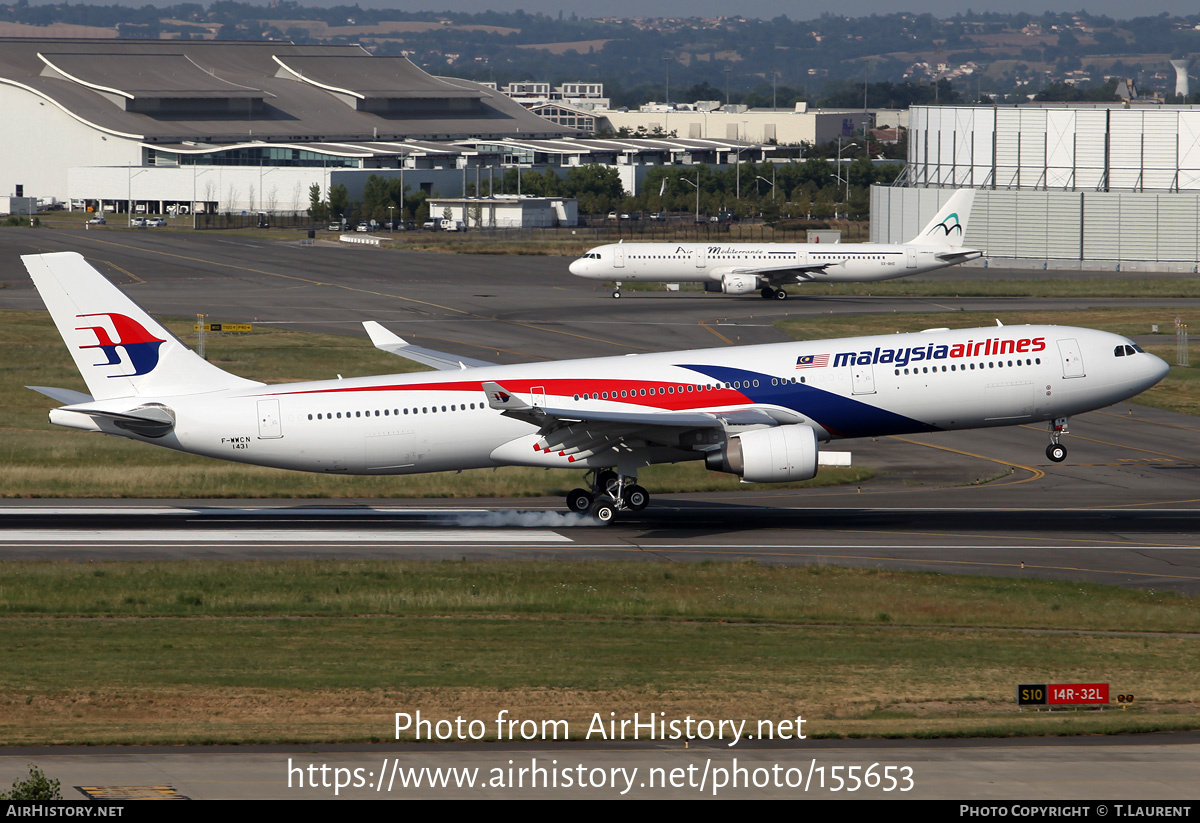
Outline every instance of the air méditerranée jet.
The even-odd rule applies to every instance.
[[[785,299],[788,295],[783,286],[802,283],[879,281],[928,272],[982,257],[982,251],[962,246],[974,195],[971,189],[956,192],[918,235],[905,244],[665,243],[619,243],[595,247],[570,264],[569,272],[584,278],[616,282],[613,297],[620,297],[622,282],[703,283],[706,291],[739,295],[758,291],[764,299]]]
[[[1081,327],[1003,326],[649,354],[499,366],[411,345],[374,322],[364,324],[377,347],[434,367],[432,372],[268,385],[229,374],[193,353],[75,252],[23,256],[24,262],[90,392],[31,386],[64,405],[49,412],[51,423],[238,462],[314,472],[381,475],[422,473],[513,465],[584,469],[587,485],[568,494],[567,507],[607,522],[619,511],[643,509],[650,496],[637,482],[638,469],[652,464],[702,460],[710,468],[754,482],[792,482],[816,475],[820,446],[838,439],[1050,422],[1049,460],[1062,461],[1066,418],[1129,398],[1156,384],[1169,371],[1166,363],[1122,336]]]

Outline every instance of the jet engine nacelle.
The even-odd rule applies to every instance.
[[[720,292],[737,295],[746,294],[756,291],[760,288],[758,276],[751,274],[724,274],[719,283],[711,282],[705,284],[705,290],[711,292]]]
[[[818,447],[816,433],[811,426],[797,424],[750,431],[730,436],[722,448],[706,455],[706,464],[709,469],[736,474],[747,482],[783,482],[805,480],[815,476],[818,464]]]

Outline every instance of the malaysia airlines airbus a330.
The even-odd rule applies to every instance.
[[[544,363],[497,365],[413,346],[375,323],[364,323],[376,347],[431,366],[432,372],[269,385],[231,375],[196,355],[74,252],[23,256],[23,260],[90,392],[31,386],[64,405],[49,412],[51,423],[221,459],[312,472],[388,475],[519,465],[584,469],[589,488],[571,491],[568,508],[608,521],[619,511],[644,509],[649,498],[636,475],[645,465],[696,460],[754,483],[810,479],[817,471],[819,446],[836,439],[1051,422],[1048,457],[1061,462],[1066,418],[1131,397],[1161,381],[1169,366],[1122,336],[1090,329],[1048,326],[1007,326],[633,355]]]
[[[608,244],[594,248],[570,264],[569,271],[579,277],[616,282],[612,297],[620,297],[622,282],[703,283],[706,291],[740,295],[757,291],[766,299],[786,299],[785,285],[812,282],[870,282],[924,273],[981,257],[982,251],[962,247],[974,195],[973,189],[956,192],[922,231],[906,244],[873,244],[633,243]]]

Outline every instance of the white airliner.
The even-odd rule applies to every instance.
[[[819,445],[838,439],[1052,421],[1047,455],[1055,462],[1066,458],[1060,439],[1068,416],[1107,406],[1150,388],[1167,374],[1168,365],[1124,337],[1096,330],[1049,326],[1003,326],[648,354],[501,366],[412,346],[374,322],[364,324],[377,347],[434,367],[432,372],[270,385],[231,375],[197,356],[74,252],[23,256],[23,260],[91,393],[30,386],[64,405],[49,412],[52,423],[216,458],[305,471],[350,474],[406,474],[514,465],[584,469],[589,487],[573,490],[567,499],[568,508],[609,521],[617,511],[644,509],[649,495],[636,481],[639,468],[655,463],[703,460],[709,468],[759,483],[810,479],[817,471]]]
[[[981,257],[983,251],[962,247],[975,191],[958,190],[923,230],[907,244],[877,244],[627,243],[610,244],[594,248],[570,264],[569,271],[579,277],[616,282],[612,297],[620,297],[622,282],[703,282],[706,291],[740,295],[758,291],[763,298],[786,299],[785,285],[810,282],[866,282],[884,280],[928,272]]]

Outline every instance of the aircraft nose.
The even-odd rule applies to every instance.
[[[581,276],[585,274],[584,267],[584,259],[580,258],[572,262],[569,266],[569,271],[574,275]]]
[[[1164,360],[1154,355],[1149,355],[1153,359],[1151,365],[1152,379],[1151,386],[1156,384],[1166,377],[1170,370],[1170,365]]]

